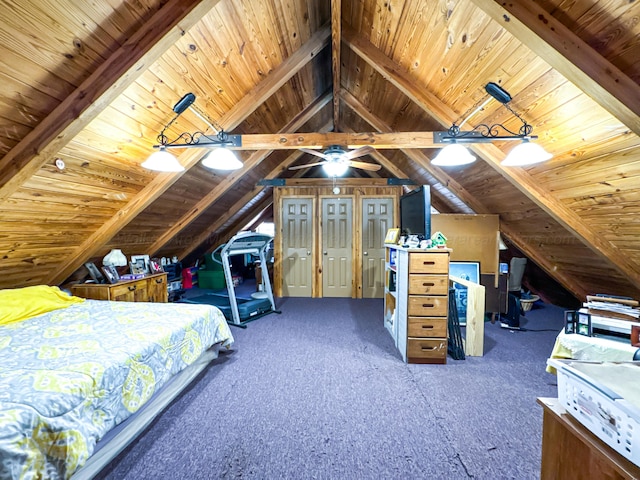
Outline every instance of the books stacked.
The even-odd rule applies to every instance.
[[[640,303],[636,300],[626,297],[611,296],[600,294],[595,295],[588,295],[584,304],[590,314],[605,317],[625,320],[636,321],[640,318],[640,310],[638,307]]]

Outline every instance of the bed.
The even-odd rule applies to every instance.
[[[134,435],[141,431],[166,404],[217,355],[218,349],[230,349],[234,339],[223,314],[217,308],[207,305],[119,302],[85,300],[70,296],[55,287],[40,286],[0,291],[0,478],[20,479],[41,478],[90,478],[125,447]],[[23,294],[20,302],[7,293]],[[106,444],[106,439],[116,431],[115,438]],[[47,296],[54,300],[41,302]]]

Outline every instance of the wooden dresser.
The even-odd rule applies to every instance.
[[[449,251],[445,249],[409,249],[387,246],[387,270],[385,290],[385,324],[405,362],[410,363],[446,363],[447,351],[448,298],[449,286]]]
[[[167,278],[167,273],[159,273],[146,276],[140,279],[123,281],[113,284],[76,284],[71,287],[71,291],[74,296],[90,299],[103,300],[137,302],[146,302],[165,303],[168,301]]]

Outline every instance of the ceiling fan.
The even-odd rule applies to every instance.
[[[305,148],[300,148],[301,151],[321,158],[325,161],[308,164],[289,167],[289,170],[297,170],[322,165],[324,170],[330,175],[334,177],[343,175],[349,167],[372,171],[378,171],[381,167],[380,165],[364,162],[356,161],[352,160],[372,153],[375,149],[370,146],[363,146],[353,150],[348,151],[337,145],[333,145],[323,152]]]

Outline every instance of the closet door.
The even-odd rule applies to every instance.
[[[394,202],[393,198],[365,198],[362,201],[362,246],[361,251],[362,259],[362,298],[383,298],[384,292],[385,254],[384,240],[388,229],[394,227]]]
[[[312,297],[313,245],[313,227],[314,223],[313,206],[313,198],[295,197],[287,197],[282,199],[282,234],[283,238],[282,245],[283,250],[282,273],[282,284],[283,296],[300,297]]]
[[[341,198],[331,197],[322,199],[322,267],[323,297],[352,297],[352,286],[353,274],[352,270],[353,248],[354,241],[353,236],[353,199],[349,197]]]

